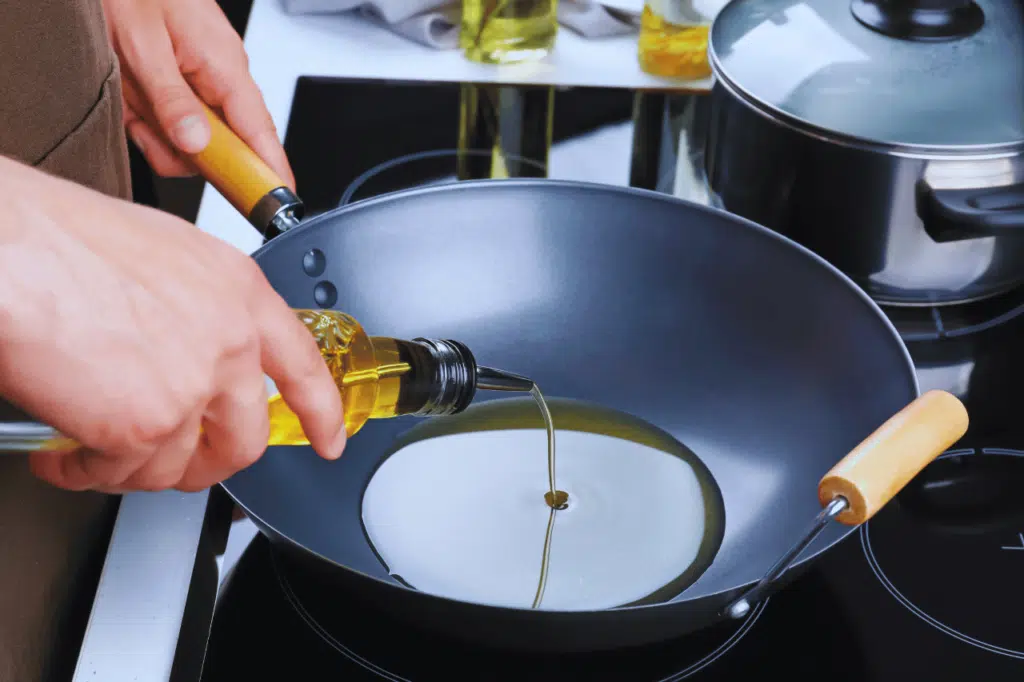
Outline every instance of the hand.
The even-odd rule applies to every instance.
[[[283,148],[261,93],[249,73],[247,56],[241,40],[214,0],[103,0],[113,44],[121,65],[126,128],[129,135],[145,156],[156,173],[165,176],[193,175],[194,169],[186,158],[204,149],[210,138],[209,127],[197,95],[224,118],[230,127],[294,190],[294,179]]]
[[[113,492],[175,488],[189,492],[209,487],[256,461],[265,450],[269,431],[264,373],[270,377],[297,416],[317,453],[328,459],[339,457],[345,444],[341,398],[311,334],[271,287],[254,261],[228,244],[167,213],[117,200],[0,157],[0,175],[10,200],[0,220],[0,395],[86,447],[66,453],[33,453],[30,466],[39,477],[61,488]]]

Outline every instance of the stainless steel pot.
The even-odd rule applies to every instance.
[[[706,156],[708,181],[717,205],[793,238],[835,264],[880,302],[899,305],[952,304],[988,297],[1024,283],[1024,8],[1019,0],[733,0],[718,16],[710,34],[709,51],[715,75]]]

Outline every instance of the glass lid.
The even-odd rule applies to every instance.
[[[1006,146],[1024,143],[1024,4],[1016,0],[745,0],[733,0],[719,13],[712,28],[709,47],[717,76],[762,108],[840,136],[900,147],[949,148]]]

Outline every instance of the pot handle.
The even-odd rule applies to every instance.
[[[922,181],[917,186],[917,210],[926,231],[936,242],[948,242],[982,237],[1024,235],[1024,182],[1002,186],[972,189],[934,189]]]
[[[731,618],[745,617],[754,605],[779,589],[783,574],[833,519],[850,526],[865,523],[883,507],[915,476],[966,433],[969,421],[965,407],[956,397],[946,391],[932,390],[923,394],[889,419],[851,451],[822,478],[818,487],[818,499],[823,508],[803,537],[772,566],[758,583],[728,605],[724,613]]]
[[[190,157],[204,179],[212,185],[268,240],[298,225],[304,214],[304,206],[301,200],[285,183],[215,112],[203,104],[211,129],[210,142],[204,150]]]
[[[966,434],[969,423],[967,411],[959,399],[946,391],[932,390],[923,394],[888,420],[848,454],[821,479],[818,490],[819,501],[824,508],[839,498],[846,500],[846,508],[834,517],[841,523],[853,526],[863,524],[871,518],[931,462]]]

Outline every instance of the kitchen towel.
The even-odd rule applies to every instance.
[[[460,2],[448,0],[280,0],[288,14],[305,14],[357,12],[374,21],[386,26],[397,34],[421,44],[438,49],[453,49],[458,47],[460,12]],[[608,7],[598,0],[558,0],[558,19],[561,24],[587,38],[599,38],[635,32],[639,9],[635,12],[623,11],[624,0],[617,0]],[[642,1],[634,0],[641,8]]]

